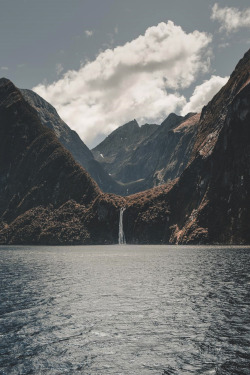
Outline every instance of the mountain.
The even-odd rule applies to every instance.
[[[109,175],[121,185],[123,185],[126,190],[126,195],[140,191],[145,190],[145,182],[138,172],[137,164],[131,161],[131,156],[136,148],[155,132],[159,125],[151,124],[146,124],[140,127],[135,119],[120,127],[111,133],[108,137],[92,150],[92,152],[96,160],[102,165]]]
[[[37,110],[23,97],[23,92],[18,89],[8,79],[2,78],[0,82],[0,244],[46,244],[50,245],[61,244],[77,244],[110,243],[118,242],[119,208],[125,204],[124,198],[110,194],[102,193],[96,183],[90,176],[87,171],[76,162],[71,154],[59,141],[54,131],[43,124]]]
[[[172,114],[159,126],[154,124],[146,124],[140,127],[136,121],[134,120],[117,129],[95,148],[91,152],[75,131],[71,130],[69,126],[62,120],[53,106],[31,90],[21,89],[22,96],[33,108],[36,112],[42,124],[53,130],[61,144],[70,151],[75,160],[85,168],[103,191],[123,195],[127,195],[145,190],[163,183],[177,177],[184,169],[188,162],[194,141],[194,135],[196,131],[197,119],[199,115],[194,116],[183,126],[177,126],[186,121],[192,114],[183,117]]]
[[[21,92],[9,80],[0,79],[0,244],[93,244],[118,243],[119,214],[121,207],[126,208],[123,214],[124,230],[127,243],[206,244],[250,244],[250,100],[250,49],[239,62],[227,83],[203,109],[200,116],[191,114],[184,118],[172,115],[149,136],[148,141],[154,139],[158,131],[170,133],[183,144],[182,138],[189,129],[194,129],[194,137],[187,142],[187,163],[179,176],[174,179],[174,172],[169,182],[142,192],[125,197],[102,193],[97,185],[89,175],[73,158],[70,152],[63,147],[52,130],[43,125],[37,112],[24,98]],[[172,174],[173,169],[168,170],[168,163],[165,171]],[[183,167],[176,162],[177,170]]]
[[[237,65],[228,82],[202,110],[194,145],[189,163],[179,178],[160,188],[150,190],[130,197],[127,209],[124,213],[124,224],[126,237],[129,242],[150,243],[180,243],[189,244],[193,243],[222,244],[250,244],[250,174],[249,170],[250,158],[250,49]]]
[[[85,168],[103,191],[123,194],[124,190],[123,187],[113,180],[110,176],[103,168],[98,161],[95,160],[91,152],[75,131],[71,130],[69,126],[61,119],[54,107],[37,94],[31,90],[21,89],[23,97],[34,109],[43,125],[47,126],[54,131],[59,141],[66,149],[70,151],[76,161]]]
[[[78,238],[83,242],[87,234],[76,213],[77,207],[87,207],[100,193],[99,188],[86,171],[75,162],[72,156],[60,143],[53,132],[47,127],[43,126],[37,113],[24,99],[20,91],[7,79],[0,79],[0,86],[0,207],[0,226],[2,230],[0,236],[0,243],[40,243],[46,238],[53,243],[53,236],[56,243],[69,238]],[[63,214],[67,216],[67,223],[63,223]],[[51,231],[51,237],[46,235],[46,231]],[[58,216],[57,220],[53,217],[56,211]],[[59,207],[64,207],[64,209],[58,212]]]
[[[92,150],[93,154],[98,161],[103,164],[106,168],[114,177],[119,180],[119,172],[123,169],[127,167],[129,163],[130,155],[142,142],[154,133],[158,126],[151,124],[146,124],[140,127],[135,119],[134,120],[120,127],[111,133],[108,137]],[[120,178],[124,182],[129,182],[136,179],[130,178]]]
[[[179,176],[185,168],[189,161],[195,140],[200,115],[191,113],[184,117],[171,114],[168,117],[160,126],[146,124],[140,127],[135,120],[124,125],[119,128],[112,133],[102,142],[92,150],[94,156],[104,167],[107,172],[118,182],[127,186],[127,194],[131,194],[160,185]]]

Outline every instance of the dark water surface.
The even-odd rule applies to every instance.
[[[0,247],[0,374],[66,374],[103,375],[134,374],[138,375],[215,374],[250,374],[250,248],[226,247],[125,246],[74,247]]]

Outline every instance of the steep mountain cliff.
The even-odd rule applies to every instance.
[[[59,244],[118,243],[119,211],[122,206],[126,208],[123,215],[125,236],[128,243],[250,244],[250,58],[250,49],[238,64],[228,82],[203,110],[199,120],[199,115],[188,115],[184,120],[172,115],[150,135],[149,140],[153,140],[160,128],[165,135],[164,126],[171,136],[183,145],[183,138],[193,131],[194,137],[188,141],[186,167],[178,163],[168,171],[169,163],[165,166],[166,174],[174,171],[169,182],[146,191],[125,197],[102,193],[86,171],[73,159],[71,154],[60,144],[53,131],[43,125],[36,111],[23,97],[20,91],[9,81],[5,79],[0,80],[0,244]],[[178,147],[174,150],[178,154]]]
[[[35,109],[42,124],[48,127],[54,131],[61,144],[70,151],[76,161],[82,165],[90,174],[104,192],[111,192],[119,194],[123,194],[125,189],[112,179],[108,173],[103,168],[98,161],[95,160],[91,152],[75,131],[71,130],[69,126],[61,119],[54,107],[37,94],[31,90],[21,89],[21,92],[25,100]]]
[[[229,81],[209,103],[203,109],[194,146],[190,163],[177,180],[159,190],[153,190],[130,197],[127,210],[124,214],[125,230],[128,241],[134,242],[177,243],[209,243],[250,244],[250,174],[249,170],[250,160],[250,49],[238,64]]]
[[[7,79],[0,79],[0,219],[1,224],[0,243],[38,243],[43,238],[45,229],[56,224],[52,214],[58,209],[71,201],[77,206],[86,207],[100,194],[100,190],[85,170],[76,163],[70,153],[60,144],[55,135],[48,127],[43,126],[36,112],[24,99],[20,91]],[[78,236],[83,242],[87,233],[76,214],[73,221],[78,222],[78,234],[74,236],[74,225],[70,228],[69,223],[65,223],[65,230],[70,238]],[[57,230],[62,233],[56,234],[56,229],[53,234],[58,241],[59,237],[67,237],[62,235],[63,227],[62,218],[57,220],[61,225]],[[71,208],[72,213],[68,207],[68,215],[74,216],[75,212]]]
[[[137,179],[132,177],[130,178],[122,178],[119,174],[123,169],[128,167],[131,153],[146,139],[154,133],[158,126],[151,124],[146,124],[140,127],[135,119],[134,120],[120,127],[111,133],[108,137],[92,150],[93,154],[97,160],[103,164],[108,172],[112,174],[115,179],[119,179],[123,182],[130,182]]]
[[[185,117],[170,114],[168,117],[160,126],[147,124],[140,127],[135,120],[119,128],[109,135],[102,143],[95,147],[92,151],[95,157],[104,167],[109,174],[116,180],[126,185],[128,194],[130,194],[157,186],[175,178],[179,176],[185,168],[190,158],[195,140],[195,136],[200,115],[198,114],[189,114]]]

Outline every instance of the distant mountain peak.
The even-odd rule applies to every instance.
[[[118,132],[122,130],[123,129],[131,129],[131,130],[135,128],[139,128],[139,125],[136,119],[134,119],[117,128],[114,132],[118,131]]]
[[[183,117],[175,114],[176,113],[170,113],[166,119],[162,122],[160,126],[162,127],[166,127],[170,129],[180,123],[183,119]]]

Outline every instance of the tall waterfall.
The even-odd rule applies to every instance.
[[[123,229],[123,213],[125,210],[125,208],[120,208],[120,212],[119,227],[119,231],[118,242],[120,245],[125,244],[126,244],[126,241]]]

